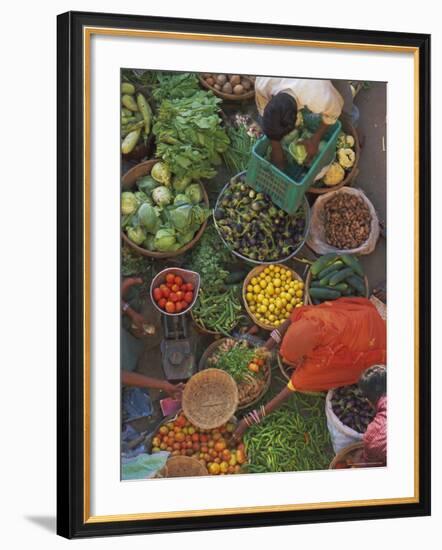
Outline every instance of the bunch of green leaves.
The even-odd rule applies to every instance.
[[[121,74],[121,78],[122,82],[128,82],[133,84],[137,86],[143,86],[150,87],[158,84],[158,73],[156,71],[136,69],[122,69]]]
[[[153,97],[158,104],[162,102],[165,99],[178,99],[192,96],[199,88],[199,82],[197,76],[193,73],[179,73],[157,72],[155,74],[156,81],[153,91]]]
[[[157,155],[165,161],[174,175],[178,177],[187,176],[193,180],[208,179],[213,178],[217,172],[215,167],[221,163],[221,154],[227,149],[229,142],[226,132],[221,126],[221,121],[218,104],[222,101],[209,92],[198,91],[191,96],[178,99],[165,99],[160,105],[153,130],[156,137],[157,149]]]
[[[216,367],[223,370],[232,376],[232,377],[236,382],[240,382],[250,375],[250,371],[248,370],[248,366],[255,356],[255,352],[253,348],[250,348],[246,342],[237,342],[232,348],[217,355],[216,360]]]
[[[153,262],[151,259],[134,253],[128,247],[124,246],[121,250],[121,276],[126,277],[134,276],[149,277],[152,275],[153,266]]]
[[[230,143],[229,147],[223,152],[223,158],[227,167],[232,174],[236,174],[245,170],[246,170],[248,164],[252,149],[257,140],[255,136],[249,134],[247,129],[243,124],[237,127],[233,126],[227,126],[227,133]]]

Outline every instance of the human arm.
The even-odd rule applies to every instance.
[[[310,138],[298,142],[303,145],[306,149],[307,153],[307,157],[305,161],[306,164],[310,164],[318,152],[320,142],[327,131],[331,127],[322,120],[318,129]]]
[[[132,286],[139,285],[143,283],[142,279],[138,277],[135,278],[131,277],[123,280],[121,287],[121,307],[122,311],[131,321],[133,330],[136,336],[140,337],[147,334],[151,335],[156,333],[154,325],[147,323],[143,316],[132,308],[125,300],[125,298],[129,290]]]
[[[156,389],[164,391],[174,399],[181,399],[182,392],[184,388],[184,384],[181,383],[176,385],[172,384],[166,380],[162,380],[146,376],[139,373],[126,371],[122,370],[122,384],[126,386],[134,386],[142,388]]]
[[[276,140],[271,140],[271,162],[281,170],[285,169],[287,164],[287,160],[285,155],[280,141]]]

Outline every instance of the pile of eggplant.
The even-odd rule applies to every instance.
[[[333,411],[342,423],[359,433],[365,433],[368,426],[375,416],[375,411],[371,403],[367,400],[359,389],[357,385],[352,385],[334,389],[331,403]]]

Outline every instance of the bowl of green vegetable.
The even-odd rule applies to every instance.
[[[290,215],[275,205],[268,195],[256,191],[245,183],[245,171],[233,177],[224,187],[218,197],[213,214],[215,226],[222,241],[231,252],[244,261],[254,264],[263,264],[282,263],[287,261],[299,252],[306,240],[310,223],[310,207],[305,197],[301,206],[295,214]]]
[[[210,212],[208,195],[202,184],[183,178],[173,177],[165,164],[156,158],[137,165],[129,170],[122,178],[121,209],[121,235],[124,242],[139,254],[156,258],[168,258],[180,255],[193,247],[198,241],[205,230]]]

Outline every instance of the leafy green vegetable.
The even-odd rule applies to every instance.
[[[199,183],[194,183],[190,185],[185,189],[185,194],[190,200],[193,204],[197,204],[201,202],[203,199],[203,192],[201,187]]]
[[[138,245],[141,245],[146,238],[146,234],[142,227],[138,225],[139,226],[133,227],[129,227],[127,230],[127,234],[129,239],[133,242]]]
[[[194,180],[205,178],[209,179],[217,175],[214,167],[221,163],[221,153],[225,151],[229,143],[228,137],[221,125],[221,119],[218,113],[220,100],[210,92],[198,91],[191,96],[178,99],[165,99],[160,105],[156,121],[153,128],[157,143],[157,154],[170,168],[171,172],[180,178],[186,176]]]
[[[169,186],[171,181],[171,176],[170,169],[168,165],[162,162],[158,162],[152,167],[151,174],[154,179],[158,182],[166,186]]]
[[[179,178],[175,177],[173,180],[172,185],[173,189],[178,193],[180,193],[184,192],[186,188],[187,188],[191,181],[191,179],[187,176],[186,176]]]
[[[128,215],[132,214],[136,211],[138,207],[138,203],[135,195],[131,192],[122,192],[121,199],[121,210],[123,215]]]
[[[134,194],[136,198],[138,205],[141,205],[145,203],[150,204],[152,204],[152,202],[148,195],[142,191],[136,191]]]
[[[191,204],[184,204],[174,207],[169,210],[169,217],[171,224],[177,231],[185,233],[185,232],[190,230],[189,229],[192,224],[192,212],[193,208]]]
[[[298,142],[292,142],[289,147],[289,151],[296,162],[297,164],[302,165],[303,165],[308,155],[306,148],[303,144],[299,144]]]
[[[155,236],[154,245],[155,249],[161,252],[171,251],[175,249],[174,246],[176,243],[175,231],[171,228],[163,228],[158,230]]]
[[[151,251],[155,251],[155,235],[149,234],[143,243],[143,247]]]
[[[159,186],[153,190],[152,195],[153,200],[158,206],[162,207],[166,206],[172,202],[172,194],[169,188],[165,186]]]
[[[190,97],[199,89],[199,82],[197,76],[192,73],[164,73],[158,72],[156,75],[158,85],[153,89],[153,96],[156,102],[160,103],[165,99],[176,99]]]
[[[186,194],[182,193],[180,193],[175,196],[173,204],[179,206],[177,205],[184,204],[191,204],[191,202],[189,198]]]
[[[137,182],[138,189],[143,192],[147,194],[145,195],[150,195],[151,193],[159,184],[153,177],[148,175],[138,179]]]
[[[145,203],[140,206],[138,211],[138,215],[140,222],[146,230],[150,233],[155,233],[158,228],[159,222],[159,217],[154,207],[149,204]]]

